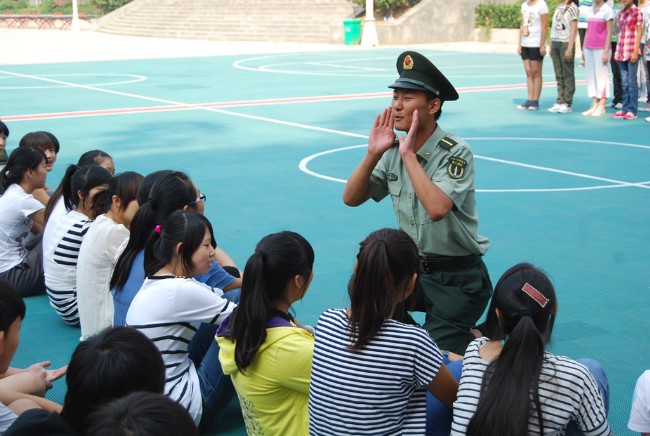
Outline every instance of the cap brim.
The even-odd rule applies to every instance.
[[[419,90],[427,92],[431,92],[431,91],[424,87],[413,83],[398,80],[394,84],[388,86],[389,88],[396,89],[410,89]]]

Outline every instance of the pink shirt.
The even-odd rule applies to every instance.
[[[592,6],[586,15],[588,25],[586,34],[584,47],[588,49],[604,49],[607,41],[607,22],[614,19],[614,13],[612,9],[608,4],[604,3],[597,9],[596,5]]]
[[[643,32],[643,15],[637,6],[633,4],[630,8],[621,10],[618,16],[620,30],[615,55],[615,60],[620,61],[628,61],[633,53],[635,48],[635,44],[637,36],[637,26],[641,26],[641,32]],[[639,54],[638,49],[637,50],[637,54]]]

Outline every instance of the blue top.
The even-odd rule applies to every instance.
[[[144,249],[136,255],[127,280],[124,287],[117,293],[115,288],[111,289],[114,305],[114,326],[125,326],[127,313],[130,306],[135,296],[139,291],[145,279],[144,264]],[[216,288],[223,289],[231,284],[236,279],[229,274],[214,260],[210,269],[206,274],[195,277],[196,280]]]

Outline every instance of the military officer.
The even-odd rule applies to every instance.
[[[438,124],[444,102],[459,99],[458,93],[453,86],[428,58],[416,52],[406,51],[397,58],[398,79],[389,87],[393,89],[392,105],[377,116],[371,129],[366,154],[347,182],[343,195],[344,203],[350,206],[359,206],[370,198],[379,201],[390,195],[399,227],[411,236],[419,247],[421,270],[417,303],[412,309],[426,311],[424,327],[441,349],[463,355],[467,345],[474,337],[470,331],[484,311],[492,292],[492,285],[482,257],[489,245],[488,239],[478,234],[478,215],[475,202],[474,163],[472,151],[467,143],[452,133],[444,131]],[[397,139],[394,130],[406,132]]]

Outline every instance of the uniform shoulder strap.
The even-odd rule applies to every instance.
[[[452,138],[448,136],[444,136],[438,143],[438,145],[448,150],[449,150],[453,147],[458,144],[458,142]]]

